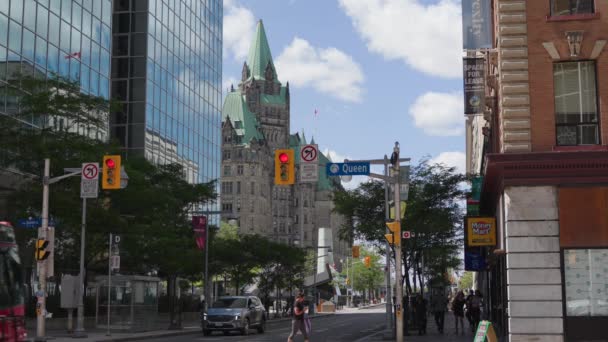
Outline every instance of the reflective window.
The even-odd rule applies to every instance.
[[[36,40],[35,63],[43,67],[46,67],[47,55],[47,41],[39,37],[37,37]]]
[[[9,13],[9,2],[7,1],[0,1],[0,12],[6,14],[8,17]]]
[[[21,26],[17,23],[11,20],[10,22],[9,33],[9,48],[19,54],[21,51],[22,36],[21,34],[22,30]]]
[[[60,21],[59,17],[53,14],[50,14],[49,19],[49,33],[48,37],[49,41],[57,46],[59,46],[60,42],[59,37],[60,39]]]
[[[24,3],[24,9],[26,14],[23,21],[24,26],[33,31],[37,30],[36,29],[35,24],[36,26],[36,15],[35,17],[36,9],[36,2],[33,0],[25,0]]]
[[[11,1],[10,16],[13,20],[15,20],[19,22],[21,22],[23,10],[23,1],[21,0],[17,0],[19,1]]]
[[[4,16],[5,15],[0,14],[0,45],[8,46],[8,17]]]
[[[50,44],[48,45],[47,64],[47,69],[53,73],[57,73],[58,71],[58,58],[59,50],[54,46]]]
[[[37,14],[37,18],[36,33],[40,36],[46,39],[47,38],[48,26],[48,10],[41,6],[38,6]]]

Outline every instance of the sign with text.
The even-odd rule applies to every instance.
[[[328,176],[335,176],[358,175],[369,175],[370,171],[370,162],[349,162],[347,163],[328,163],[326,171]]]
[[[81,171],[81,198],[97,198],[99,185],[98,179],[99,175],[99,163],[83,163]]]
[[[492,22],[490,0],[462,0],[462,14],[463,36],[463,50],[469,50],[488,49],[492,48]]]
[[[465,248],[464,257],[465,271],[486,271],[486,260],[485,256],[482,252],[480,247],[475,247],[471,248]]]
[[[463,60],[463,72],[464,102],[465,114],[469,115],[476,114],[483,114],[485,106],[485,62],[484,58],[465,58]]]
[[[204,250],[206,242],[207,216],[192,216],[192,227],[194,232],[196,244],[198,249]]]
[[[474,342],[498,342],[497,336],[490,321],[484,321],[479,322],[475,335]]]
[[[315,144],[309,144],[301,147],[300,152],[300,182],[318,182],[318,146]]]
[[[493,217],[466,217],[467,239],[467,246],[471,247],[478,246],[496,246],[496,219]]]

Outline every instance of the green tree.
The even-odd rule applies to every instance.
[[[473,273],[469,271],[466,271],[462,276],[459,281],[459,288],[462,289],[471,289],[473,286]]]
[[[409,195],[405,217],[402,221],[402,230],[410,230],[413,234],[413,238],[403,241],[403,262],[407,276],[403,279],[410,293],[417,291],[416,284],[423,288],[424,278],[431,279],[444,278],[448,269],[458,267],[460,262],[457,256],[462,244],[462,223],[463,213],[458,202],[466,197],[461,185],[466,180],[465,176],[457,173],[455,169],[441,164],[431,164],[425,159],[411,169]],[[340,230],[341,236],[363,239],[379,247],[384,245],[385,217],[384,183],[377,181],[370,181],[353,190],[338,191],[334,193],[335,211],[345,216],[347,220]],[[413,287],[410,279],[414,280]]]
[[[353,262],[352,269],[350,272],[352,277],[350,280],[353,287],[356,291],[367,292],[369,298],[371,293],[375,293],[375,290],[383,284],[384,274],[383,265],[379,264],[380,256],[378,253],[374,252],[372,248],[361,248],[361,254],[363,261],[366,256],[370,256],[371,260],[370,267],[365,266],[362,260],[357,260]]]

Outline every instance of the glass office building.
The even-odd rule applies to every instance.
[[[6,94],[6,87],[10,84],[15,85],[14,78],[18,73],[43,77],[52,77],[58,75],[80,83],[83,92],[109,99],[112,4],[111,0],[0,0],[0,116],[17,112],[17,100]]]
[[[219,178],[220,163],[221,123],[222,23],[223,10],[222,0],[114,0],[112,71],[112,97],[121,101],[122,109],[112,115],[111,124],[112,135],[125,147],[127,155],[145,155],[147,159],[159,164],[178,163],[184,166],[187,178],[192,183],[205,182]]]

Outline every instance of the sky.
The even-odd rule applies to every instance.
[[[414,163],[425,157],[456,168],[463,173],[465,169],[465,125],[462,94],[462,33],[460,0],[224,0],[223,81],[224,95],[231,84],[237,85],[259,19],[263,21],[279,80],[290,84],[292,133],[303,131],[308,141],[313,137],[321,150],[334,161],[376,159],[391,155],[395,141],[400,142],[401,158],[410,157]],[[351,188],[367,178],[355,177],[346,187]]]

